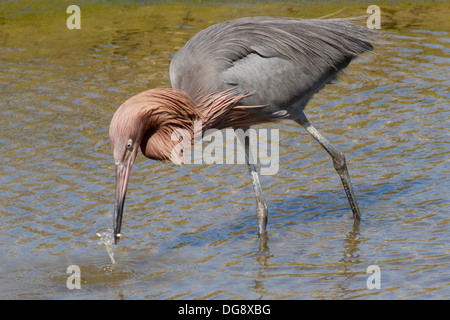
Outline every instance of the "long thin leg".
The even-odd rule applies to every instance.
[[[302,111],[300,115],[296,121],[304,127],[319,143],[329,154],[333,160],[334,167],[338,173],[340,177],[349,202],[350,206],[352,210],[355,222],[360,220],[361,215],[360,212],[348,171],[345,158],[343,154],[330,144],[330,143],[326,138],[321,135],[319,131],[312,126]]]
[[[260,183],[259,178],[255,165],[249,161],[251,155],[250,152],[249,139],[244,138],[244,142],[238,134],[240,141],[245,147],[245,155],[246,163],[248,167],[250,173],[253,186],[256,198],[257,208],[258,230],[258,234],[262,235],[266,231],[266,227],[268,218],[268,211],[267,206],[264,200],[262,195],[262,191]]]

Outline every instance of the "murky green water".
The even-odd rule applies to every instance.
[[[398,2],[380,3],[383,31],[392,33],[386,42],[351,64],[339,83],[328,86],[315,97],[306,112],[313,124],[345,154],[364,218],[359,227],[354,228],[348,203],[328,155],[302,128],[288,121],[259,128],[280,128],[280,169],[277,175],[260,177],[269,209],[268,246],[260,251],[256,233],[255,200],[245,165],[191,165],[182,167],[147,160],[139,154],[130,181],[120,245],[115,250],[116,266],[112,264],[96,233],[106,231],[111,224],[114,198],[114,167],[108,139],[108,126],[115,109],[129,97],[148,88],[170,86],[168,68],[172,55],[196,32],[214,23],[244,16],[264,15],[315,18],[338,12],[336,17],[364,16],[368,4],[351,2],[294,4],[249,2],[230,5],[218,2],[149,5],[106,1],[77,1],[81,9],[81,30],[67,30],[67,3],[63,1],[4,1],[0,8],[0,299],[9,299],[193,299],[450,299],[449,139],[450,2]],[[373,264],[381,268],[381,289],[368,290],[366,269]],[[66,269],[71,265],[81,267],[81,289],[68,290]]]

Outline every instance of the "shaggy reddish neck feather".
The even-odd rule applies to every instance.
[[[265,121],[251,116],[247,109],[256,107],[239,106],[238,103],[245,95],[235,95],[228,91],[205,97],[199,101],[194,101],[184,92],[174,89],[152,89],[134,96],[126,101],[117,111],[112,120],[110,133],[113,150],[115,145],[115,140],[121,138],[125,140],[131,139],[139,143],[143,154],[150,159],[159,160],[171,160],[178,164],[180,159],[172,159],[171,155],[173,147],[180,142],[172,140],[172,133],[177,129],[183,129],[190,133],[191,143],[193,143],[194,131],[194,121],[201,121],[202,127],[202,134],[209,129],[223,129],[228,127],[243,128]]]

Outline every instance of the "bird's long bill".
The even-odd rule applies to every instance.
[[[117,165],[116,166],[116,189],[115,194],[116,200],[113,218],[113,224],[115,244],[117,244],[121,235],[120,233],[122,221],[123,211],[130,172],[134,161],[134,159],[132,156]]]

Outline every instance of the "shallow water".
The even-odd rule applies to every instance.
[[[280,169],[276,175],[260,176],[269,211],[268,243],[261,243],[256,233],[255,201],[246,165],[176,165],[147,160],[139,154],[130,179],[120,244],[114,250],[114,266],[97,234],[110,228],[114,199],[114,167],[108,139],[108,126],[115,109],[129,97],[148,88],[170,86],[168,68],[172,55],[196,32],[214,23],[244,16],[266,15],[317,18],[337,12],[336,17],[363,16],[367,5],[349,2],[343,7],[342,3],[294,4],[250,2],[226,5],[219,1],[206,4],[134,5],[133,1],[112,5],[113,1],[80,1],[82,30],[67,30],[64,1],[4,2],[0,7],[0,140],[2,147],[0,155],[0,299],[405,299],[450,299],[449,145],[450,4],[446,2],[410,4],[406,2],[381,3],[382,30],[391,34],[374,51],[353,62],[337,84],[329,85],[313,98],[306,112],[312,122],[346,157],[363,216],[360,226],[353,226],[350,208],[329,156],[301,127],[288,121],[257,128],[280,128]],[[80,267],[81,289],[68,290],[66,269],[73,264]],[[368,266],[377,264],[381,271],[381,289],[367,289]]]

